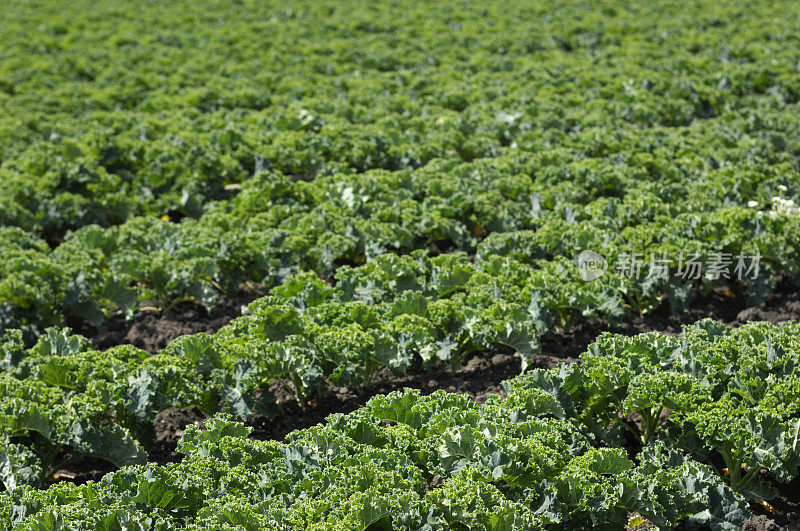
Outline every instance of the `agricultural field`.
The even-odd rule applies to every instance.
[[[800,6],[795,2],[627,1],[487,2],[177,0],[168,2],[7,0],[0,7],[0,530],[316,529],[321,530],[800,529]]]

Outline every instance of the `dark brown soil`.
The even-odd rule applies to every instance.
[[[154,445],[157,450],[166,451],[174,451],[176,445],[185,432],[185,428],[189,425],[194,424],[200,424],[208,418],[200,409],[196,407],[186,409],[172,408],[163,411],[157,414],[153,423],[154,433]]]
[[[163,411],[156,415],[153,425],[154,433],[154,440],[153,447],[149,452],[149,461],[162,464],[180,461],[184,456],[175,450],[179,439],[184,435],[186,427],[192,424],[202,425],[208,416],[196,407],[186,409],[172,408]]]
[[[453,374],[444,363],[426,369],[419,366],[411,368],[405,376],[397,377],[385,370],[379,370],[374,383],[360,393],[346,387],[331,387],[327,396],[313,398],[308,404],[299,405],[290,393],[280,384],[273,385],[270,389],[277,397],[283,414],[274,419],[257,416],[250,423],[255,428],[253,436],[259,439],[283,440],[289,432],[319,424],[331,413],[347,413],[364,406],[370,397],[404,388],[420,389],[425,395],[439,389],[469,395],[480,403],[493,394],[504,395],[500,382],[518,375],[521,363],[518,357],[510,353],[491,352],[475,354]],[[540,356],[534,366],[548,368],[563,360],[547,356]]]
[[[171,408],[157,414],[153,424],[154,432],[154,440],[153,447],[148,454],[148,461],[160,464],[180,461],[183,456],[175,450],[178,441],[185,431],[186,426],[195,423],[201,423],[208,417],[203,413],[197,407],[186,409]],[[78,484],[82,484],[88,481],[98,481],[106,474],[115,470],[115,466],[109,462],[104,460],[87,456],[75,461],[60,465],[56,471],[52,473],[51,482],[68,481]]]
[[[243,292],[235,297],[222,296],[210,315],[202,305],[192,302],[182,302],[171,308],[162,311],[151,309],[145,303],[135,317],[129,322],[119,316],[109,319],[102,330],[98,330],[85,323],[71,323],[75,331],[88,337],[94,348],[104,349],[123,344],[131,344],[152,353],[162,349],[174,339],[183,335],[201,333],[211,333],[218,330],[236,317],[240,316],[242,307],[253,301],[257,297],[247,292]]]
[[[780,531],[781,527],[772,519],[764,515],[758,515],[745,522],[741,531]]]
[[[443,254],[447,254],[455,252],[459,250],[458,246],[450,239],[444,239],[431,242],[428,246],[430,256],[437,256]],[[474,258],[474,255],[469,258],[471,259]]]
[[[749,306],[743,293],[731,294],[723,290],[719,290],[693,304],[690,311],[677,317],[669,314],[668,306],[664,305],[650,315],[636,317],[621,325],[617,331],[621,333],[639,333],[645,331],[658,331],[668,334],[677,334],[681,332],[680,325],[689,324],[708,317],[732,326],[737,326],[754,321],[765,321],[777,323],[800,319],[800,291],[788,278],[782,278],[778,283],[775,293],[764,302],[754,306]]]
[[[82,484],[88,481],[99,481],[106,474],[115,470],[115,466],[109,462],[102,459],[90,457],[85,457],[79,460],[61,465],[50,477],[50,483],[65,481],[69,481],[78,484]]]
[[[444,485],[444,478],[438,475],[434,475],[430,481],[424,481],[423,487],[426,492],[432,490],[440,488]]]
[[[781,279],[776,288],[776,292],[763,303],[753,306],[749,306],[743,293],[731,293],[721,289],[695,301],[689,312],[677,315],[672,315],[666,303],[652,312],[642,315],[631,316],[616,326],[611,326],[605,321],[600,321],[581,323],[568,330],[543,339],[543,353],[559,358],[578,357],[601,333],[606,331],[630,336],[647,332],[655,331],[670,335],[680,334],[683,326],[693,323],[704,318],[711,318],[734,327],[753,321],[765,321],[777,323],[800,319],[800,290],[787,279]]]
[[[780,493],[779,497],[769,501],[767,505],[756,503],[751,504],[751,508],[756,515],[743,526],[743,530],[749,531],[800,530],[800,475],[793,480],[793,481],[779,489]]]

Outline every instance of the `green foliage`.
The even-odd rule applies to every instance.
[[[327,300],[328,288],[313,277],[336,278],[350,299],[371,303],[390,292],[420,289],[407,254],[423,249],[467,252],[491,277],[506,278],[512,268],[498,269],[497,256],[531,266],[530,296],[538,312],[536,332],[588,319],[618,320],[628,312],[648,312],[668,301],[673,312],[687,311],[696,295],[718,287],[744,291],[756,302],[769,294],[782,270],[798,278],[800,217],[773,200],[798,201],[798,51],[788,44],[799,29],[783,4],[737,6],[636,2],[630,6],[513,3],[503,9],[479,2],[450,5],[359,6],[309,3],[287,11],[274,2],[244,1],[235,5],[209,0],[199,21],[177,4],[166,10],[127,3],[88,10],[80,2],[66,9],[47,1],[5,4],[0,12],[8,30],[2,46],[13,59],[0,67],[0,109],[8,118],[0,128],[0,327],[25,329],[29,344],[42,329],[81,319],[100,327],[110,315],[132,316],[146,300],[163,309],[190,299],[212,310],[221,293],[235,294],[245,280],[275,287],[302,273],[276,294],[301,309]],[[761,256],[760,274],[739,279],[707,274],[695,280],[661,276],[645,262],[640,279],[627,278],[616,269],[626,255],[670,257],[670,274],[678,270],[678,257],[696,254],[707,260],[721,253]],[[426,295],[444,299],[472,293],[476,271],[455,252],[434,257]],[[584,283],[573,262],[585,248],[602,253],[610,267],[602,280]],[[485,332],[529,358],[538,348],[531,329],[512,334],[500,326]],[[361,265],[378,256],[387,257],[366,285],[341,267]],[[118,31],[118,18],[129,11],[137,15],[124,32]]]
[[[97,3],[3,2],[0,83],[0,476],[0,529],[463,529],[622,528],[633,511],[662,529],[678,523],[732,530],[749,516],[747,500],[775,494],[762,475],[787,483],[797,474],[800,391],[798,326],[750,325],[734,330],[707,320],[687,328],[680,337],[602,335],[576,366],[528,370],[546,337],[581,322],[613,323],[669,303],[672,313],[687,311],[697,296],[728,289],[762,302],[781,276],[800,280],[800,174],[798,21],[788,0],[769,3],[603,2],[411,3],[255,2]],[[525,374],[504,384],[508,395],[478,405],[464,396],[408,391],[373,398],[365,408],[290,435],[285,443],[250,441],[241,420],[281,414],[269,387],[282,384],[302,404],[320,397],[331,384],[364,390],[382,369],[400,375],[412,366],[445,363],[455,372],[468,357],[492,351],[515,352]],[[154,356],[129,346],[99,352],[63,326],[83,322],[102,329],[109,316],[133,317],[145,300],[162,309],[191,300],[212,311],[221,294],[237,294],[243,285],[266,295],[218,333],[180,337]],[[156,413],[193,406],[214,417],[203,427],[187,427],[178,465],[143,465]],[[707,259],[760,254],[758,276],[677,278],[677,256]],[[43,486],[61,462],[89,455],[120,468],[95,484]],[[604,255],[610,268],[597,280],[583,281],[575,259],[587,248]],[[616,267],[630,256],[671,258],[666,276],[646,262],[639,278],[626,277]],[[622,452],[624,429],[638,442]]]
[[[493,397],[481,406],[465,396],[438,391],[426,397],[411,389],[374,397],[360,411],[330,416],[324,424],[291,433],[284,442],[248,440],[251,430],[227,415],[215,415],[201,426],[188,426],[177,447],[186,457],[178,464],[126,466],[97,482],[79,486],[59,484],[44,491],[23,487],[24,473],[36,465],[20,446],[3,461],[14,463],[1,469],[10,488],[0,499],[10,508],[0,513],[0,524],[17,528],[53,527],[66,520],[76,526],[105,528],[136,521],[165,528],[261,528],[266,527],[316,529],[450,529],[463,527],[499,530],[599,527],[623,528],[633,510],[663,530],[683,521],[692,526],[708,525],[713,529],[732,529],[750,516],[740,484],[716,474],[680,436],[653,437],[632,461],[625,449],[593,441],[593,436],[570,406],[570,399],[577,404],[586,391],[564,388],[571,376],[562,370],[534,371],[506,383],[507,397]],[[644,346],[653,336],[621,339]],[[754,444],[766,436],[767,430],[751,430]],[[752,326],[732,334],[751,339]],[[659,428],[659,433],[686,426],[685,422]],[[716,435],[698,430],[699,439],[713,440]],[[759,466],[767,468],[776,463],[762,457]],[[692,409],[688,418],[706,418]],[[668,422],[684,413],[676,409]],[[749,417],[739,419],[745,427]],[[762,327],[761,333],[775,337]]]
[[[748,517],[747,499],[770,499],[777,491],[760,473],[767,470],[775,482],[792,481],[800,464],[797,390],[800,367],[800,329],[794,324],[751,323],[736,329],[704,319],[675,337],[649,333],[633,337],[604,334],[582,355],[583,362],[549,370],[533,369],[504,384],[507,395],[479,406],[467,397],[438,391],[427,397],[410,390],[374,397],[362,411],[330,417],[327,424],[290,434],[287,445],[253,450],[250,441],[237,448],[220,449],[223,440],[245,441],[250,431],[229,416],[215,417],[202,429],[189,426],[179,448],[188,455],[230,460],[237,468],[281,462],[289,474],[301,474],[304,484],[337,484],[318,468],[341,466],[367,449],[396,452],[386,462],[403,463],[415,476],[414,484],[361,498],[354,493],[372,492],[369,482],[343,488],[341,502],[349,513],[329,513],[333,506],[311,497],[300,506],[283,507],[290,496],[310,496],[283,490],[278,501],[256,500],[252,508],[188,514],[190,504],[212,503],[208,489],[162,493],[169,481],[156,478],[141,489],[145,506],[177,503],[175,518],[198,518],[197,522],[292,522],[289,527],[343,519],[353,525],[383,525],[396,520],[412,527],[424,519],[433,527],[468,521],[494,528],[624,525],[631,510],[663,528],[681,520],[725,530]],[[222,409],[244,421],[256,414],[278,415],[266,385],[281,381],[303,401],[324,389],[325,379],[358,387],[369,384],[368,372],[380,365],[394,369],[406,366],[416,346],[428,345],[447,321],[464,349],[487,338],[474,335],[477,312],[460,321],[456,305],[442,318],[441,300],[413,298],[406,315],[394,301],[372,303],[342,300],[334,287],[325,301],[301,310],[271,295],[251,306],[252,312],[212,335],[183,336],[152,357],[130,346],[99,353],[63,330],[52,329],[31,349],[22,348],[19,333],[8,333],[3,347],[10,370],[0,374],[0,428],[7,444],[2,456],[2,480],[8,489],[41,482],[60,457],[97,456],[121,467],[141,461],[154,415],[165,408],[198,406],[210,415]],[[621,426],[638,439],[635,461],[622,451]],[[447,489],[426,495],[421,482],[443,477]],[[440,495],[459,493],[464,505],[453,505]],[[243,503],[235,493],[231,508]],[[706,463],[725,463],[724,471]]]

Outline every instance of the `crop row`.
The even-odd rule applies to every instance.
[[[358,267],[340,266],[334,275],[334,286],[309,272],[294,274],[248,307],[246,313],[212,335],[202,334],[179,337],[154,356],[131,346],[118,346],[102,352],[90,349],[87,339],[69,333],[69,329],[49,328],[30,349],[26,347],[22,330],[8,330],[0,348],[6,413],[10,418],[31,415],[48,426],[36,452],[45,461],[44,474],[63,456],[96,455],[120,465],[145,458],[141,444],[148,445],[155,415],[166,408],[196,406],[209,415],[224,409],[245,421],[255,414],[281,415],[270,385],[281,384],[301,403],[325,394],[332,384],[359,390],[369,386],[378,369],[402,374],[415,362],[427,366],[444,361],[455,371],[470,354],[500,349],[517,353],[524,371],[541,351],[540,339],[584,321],[618,322],[629,310],[623,292],[636,284],[620,284],[619,276],[609,275],[585,283],[573,261],[536,259],[541,246],[552,244],[549,233],[527,233],[525,243],[504,240],[517,234],[493,234],[482,243],[485,248],[506,249],[505,254],[480,253],[473,259],[459,252],[430,257],[422,250],[405,255],[383,254]],[[651,298],[638,297],[640,306],[659,304],[662,290],[669,292],[674,303],[688,303],[692,290],[682,290],[673,277],[640,279],[652,287]],[[778,225],[794,218],[767,217],[763,223]],[[702,279],[700,288],[711,289],[720,279]]]
[[[286,10],[268,2],[206,3],[200,21],[178,7],[114,5],[101,8],[63,7],[41,2],[4,4],[1,15],[7,24],[2,46],[13,59],[0,65],[0,109],[7,118],[0,127],[0,328],[25,328],[29,342],[45,327],[84,319],[98,327],[113,313],[130,317],[145,299],[162,308],[188,297],[212,308],[220,293],[235,293],[244,280],[274,286],[296,271],[312,271],[326,278],[341,264],[356,264],[386,252],[406,253],[435,241],[474,255],[487,235],[504,233],[525,242],[531,230],[552,239],[532,254],[554,262],[595,246],[613,262],[621,252],[667,253],[761,252],[768,266],[753,293],[763,296],[777,271],[796,268],[795,226],[765,227],[757,211],[772,212],[774,197],[796,202],[800,190],[797,104],[797,21],[776,15],[778,6],[679,6],[548,6],[510,5],[506,9],[469,3],[455,11],[443,6],[355,9],[315,2]],[[624,292],[629,304],[652,298],[650,286]],[[133,11],[130,30],[120,32],[118,18]]]
[[[436,158],[467,161],[517,149],[534,151],[568,143],[575,136],[607,137],[617,131],[666,127],[681,131],[709,118],[717,124],[727,113],[758,114],[768,109],[785,111],[799,100],[796,45],[797,21],[774,13],[790,12],[792,3],[706,6],[704,2],[679,7],[666,0],[656,6],[634,3],[621,10],[612,2],[583,6],[514,2],[504,7],[461,2],[457,10],[445,5],[357,6],[303,1],[290,10],[276,2],[205,2],[200,14],[189,1],[165,7],[126,3],[98,8],[81,1],[65,8],[50,1],[4,3],[0,16],[5,21],[2,48],[9,60],[0,65],[0,177],[3,181],[0,220],[56,239],[85,224],[113,225],[136,215],[200,216],[210,200],[226,197],[225,186],[244,182],[263,168],[303,178],[379,169],[417,168]]]
[[[684,310],[697,289],[706,294],[711,285],[734,287],[743,278],[754,301],[770,293],[776,275],[784,270],[796,277],[800,254],[797,238],[800,211],[792,202],[800,189],[800,176],[793,167],[796,154],[775,154],[771,136],[777,130],[796,137],[797,124],[776,113],[775,118],[736,142],[712,138],[714,127],[695,126],[693,139],[726,160],[725,166],[711,168],[706,156],[685,153],[686,132],[618,133],[597,156],[576,156],[575,152],[559,148],[532,154],[506,156],[467,163],[436,161],[423,169],[320,178],[312,182],[294,181],[277,173],[260,173],[246,181],[236,197],[218,203],[198,220],[186,218],[179,223],[141,217],[110,228],[89,225],[74,232],[53,251],[35,234],[11,226],[0,227],[0,328],[24,328],[32,339],[41,328],[84,319],[100,327],[108,315],[120,312],[130,317],[145,298],[162,307],[190,298],[212,308],[221,293],[235,293],[245,281],[277,286],[294,273],[308,270],[329,278],[341,264],[355,265],[387,253],[404,254],[434,242],[480,256],[496,253],[551,269],[589,248],[605,256],[621,297],[636,311],[647,311],[668,294],[674,311]],[[674,279],[680,261],[698,253],[707,264],[722,253],[732,263],[721,275]],[[643,263],[640,279],[627,279],[614,268],[624,256],[636,254]],[[759,267],[742,275],[732,271],[739,255],[760,256]],[[670,278],[648,277],[652,258],[669,260]],[[731,119],[732,128],[749,128],[746,118]],[[624,154],[609,145],[618,141],[629,146]]]
[[[753,323],[736,330],[707,319],[686,328],[679,338],[652,333],[631,337],[603,334],[582,356],[582,363],[532,371],[504,383],[508,395],[478,405],[467,397],[438,391],[426,397],[410,389],[372,398],[366,407],[347,415],[331,415],[324,424],[291,433],[285,443],[248,440],[249,429],[224,415],[207,420],[204,428],[188,427],[177,448],[186,456],[180,464],[128,466],[84,486],[60,483],[43,491],[17,485],[38,481],[39,461],[24,440],[46,437],[43,419],[32,414],[0,418],[14,441],[3,453],[3,482],[12,489],[0,496],[0,525],[24,529],[56,528],[67,522],[71,528],[100,529],[244,528],[249,529],[449,529],[461,525],[490,530],[616,527],[646,520],[663,529],[682,521],[691,528],[736,529],[751,515],[747,501],[775,496],[775,486],[795,478],[800,460],[798,441],[800,417],[800,326]],[[62,357],[80,359],[80,353]]]

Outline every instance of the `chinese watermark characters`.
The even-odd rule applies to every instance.
[[[612,268],[618,275],[628,279],[668,280],[670,276],[688,280],[699,280],[704,278],[709,280],[732,279],[744,280],[757,278],[760,271],[761,254],[752,255],[725,253],[719,252],[703,255],[698,253],[674,256],[637,253],[623,253],[618,256]],[[585,281],[592,281],[602,276],[609,268],[607,261],[602,255],[593,251],[585,250],[578,257],[578,268],[581,278]]]

